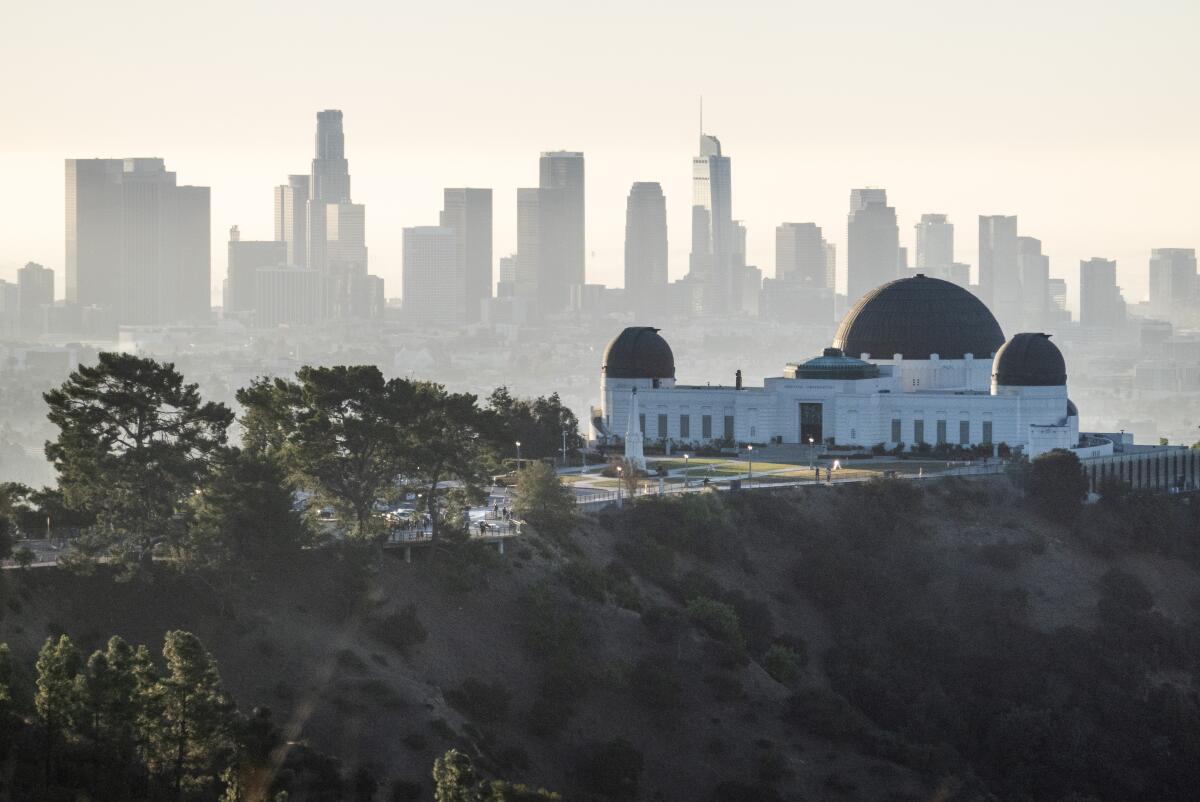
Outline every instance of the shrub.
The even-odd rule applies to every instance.
[[[638,785],[644,762],[642,754],[624,739],[615,739],[604,744],[594,746],[586,750],[579,763],[579,775],[586,789],[591,792],[611,799],[628,800],[637,798]]]
[[[688,617],[700,628],[712,637],[740,651],[746,646],[736,611],[729,605],[704,596],[698,596],[687,603]]]
[[[580,597],[603,604],[606,599],[606,577],[602,572],[586,562],[581,560],[573,560],[561,569],[560,576],[563,583],[571,592]]]
[[[508,718],[511,692],[499,682],[486,682],[473,678],[466,678],[457,689],[452,689],[445,692],[446,701],[459,712],[483,724],[494,724],[502,722]]]
[[[666,711],[678,709],[682,694],[683,674],[673,660],[665,656],[650,656],[639,659],[630,670],[629,681],[630,693],[642,705],[653,710]]]
[[[413,646],[425,642],[429,634],[418,618],[416,605],[410,604],[400,611],[392,613],[380,620],[372,622],[369,626],[370,633],[376,638],[404,654]]]
[[[791,684],[799,677],[802,666],[802,658],[795,650],[782,644],[776,643],[770,647],[764,658],[764,666],[768,673],[777,681],[784,684]]]
[[[1070,523],[1078,518],[1088,490],[1088,481],[1082,472],[1078,456],[1070,451],[1056,449],[1037,457],[1031,465],[1026,486],[1026,494],[1035,510],[1048,519],[1061,523]]]

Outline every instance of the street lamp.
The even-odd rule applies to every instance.
[[[683,457],[685,464],[685,491],[690,487],[690,482],[689,461],[690,455],[684,453]]]
[[[521,464],[521,455],[520,457],[521,441],[515,441],[516,452],[517,466],[517,470],[520,470]]]
[[[748,472],[747,486],[748,488],[752,486],[753,470],[752,453],[753,455],[753,445],[751,444],[747,446],[748,452],[749,474]]]
[[[618,486],[618,507],[621,507],[622,497],[623,473],[623,466],[618,465],[616,469],[617,470]]]
[[[810,468],[814,467],[815,454],[814,443],[814,439],[811,435],[808,439],[810,450]]]

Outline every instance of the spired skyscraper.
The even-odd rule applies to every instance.
[[[115,325],[150,325],[204,321],[210,317],[211,270],[210,195],[209,187],[177,185],[175,173],[166,171],[162,158],[130,158],[126,159],[66,159],[66,297],[68,304],[102,309],[106,320]]]
[[[625,232],[624,271],[625,307],[634,314],[635,322],[648,323],[662,318],[666,311],[668,279],[668,242],[665,197],[658,182],[634,182],[628,196]]]
[[[847,228],[847,275],[848,301],[852,304],[869,291],[898,277],[900,270],[900,256],[898,230],[895,209],[887,205],[886,190],[879,188],[859,188],[851,191]]]
[[[722,154],[721,145],[717,137],[701,133],[699,140],[699,153],[693,160],[692,246],[689,266],[688,281],[699,295],[698,301],[689,305],[703,313],[738,312],[741,308],[741,277],[735,267],[736,232],[732,216],[730,158]]]

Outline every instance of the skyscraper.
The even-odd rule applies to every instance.
[[[564,190],[560,188],[519,188],[517,207],[517,236],[518,242],[516,287],[517,297],[525,299],[529,316],[535,320],[565,311],[570,304],[571,290],[563,265],[567,262],[565,238],[570,228],[564,224],[564,217],[569,207],[564,201]]]
[[[177,186],[175,173],[166,171],[162,158],[131,158],[122,160],[66,160],[66,211],[67,301],[75,305],[103,307],[115,323],[141,325],[203,320],[209,316],[211,284],[210,193],[207,187]]]
[[[52,306],[54,302],[54,271],[34,262],[30,262],[18,270],[19,326],[22,335],[35,336],[43,332],[43,308]]]
[[[991,309],[1004,329],[1012,329],[1019,325],[1021,305],[1021,290],[1017,254],[1017,217],[998,215],[988,216],[980,215],[979,220],[978,255],[980,297]]]
[[[585,275],[586,246],[585,241],[585,181],[584,154],[580,152],[555,151],[542,153],[539,162],[539,188],[557,190],[556,201],[563,207],[554,214],[561,231],[555,232],[555,237],[561,244],[561,267],[569,299],[572,288],[582,287],[586,280]]]
[[[919,222],[915,226],[915,266],[919,271],[928,268],[944,268],[954,263],[954,228],[945,214],[923,214]]]
[[[458,272],[459,235],[456,229],[439,226],[403,228],[403,301],[405,314],[409,319],[423,324],[444,326],[453,325],[461,321],[463,298],[463,289]]]
[[[270,241],[246,241],[241,239],[237,225],[231,227],[228,245],[227,277],[224,289],[223,314],[227,316],[255,312],[257,279],[256,274],[259,269],[288,266],[288,243],[280,240]]]
[[[729,157],[723,155],[718,137],[701,133],[699,141],[699,154],[693,158],[693,191],[692,244],[688,280],[703,285],[701,306],[703,313],[737,311],[741,309],[740,296],[742,284],[734,265],[735,231],[732,215],[731,190],[731,166]]]
[[[1034,237],[1017,237],[1018,261],[1018,269],[1021,291],[1021,328],[1025,330],[1036,331],[1048,328],[1051,321],[1050,309],[1049,266],[1048,256],[1042,254],[1042,242]]]
[[[1149,305],[1152,313],[1170,320],[1187,311],[1200,299],[1200,288],[1197,283],[1197,262],[1195,249],[1171,248],[1152,249],[1149,265]]]
[[[668,277],[668,242],[665,197],[658,182],[634,182],[628,195],[625,232],[624,269],[625,307],[634,313],[635,322],[650,323],[666,315]]]
[[[852,304],[872,289],[898,278],[899,252],[898,229],[895,209],[887,205],[886,190],[878,188],[852,189],[847,234],[847,270],[848,300]]]
[[[311,177],[307,175],[289,175],[287,184],[277,186],[274,191],[275,211],[275,240],[286,243],[286,263],[295,266],[305,266],[307,262],[308,235],[307,230],[307,210]]]
[[[1093,258],[1080,262],[1080,324],[1085,327],[1116,328],[1123,324],[1125,319],[1125,303],[1116,282],[1116,261]]]
[[[776,227],[775,254],[775,276],[777,280],[795,282],[801,285],[811,287],[832,288],[829,279],[827,244],[823,237],[821,228],[813,223],[789,223],[785,222]]]
[[[325,273],[329,272],[329,257],[327,252],[329,204],[350,203],[350,177],[344,147],[345,143],[341,110],[326,110],[317,113],[316,148],[311,170],[307,219],[308,246],[306,256],[309,265]],[[338,302],[331,302],[330,307],[338,306]]]
[[[471,323],[480,320],[483,302],[492,297],[493,218],[491,189],[464,188],[445,188],[440,223],[442,227],[453,229],[456,234],[456,277],[461,286],[459,293],[461,308],[459,315],[461,322]]]

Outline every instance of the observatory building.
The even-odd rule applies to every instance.
[[[1064,357],[1046,333],[1018,333],[1007,340],[991,311],[967,290],[944,280],[919,275],[887,283],[866,294],[842,321],[830,348],[816,358],[786,365],[781,376],[766,379],[763,386],[743,387],[739,375],[733,386],[677,385],[673,351],[656,328],[628,327],[607,346],[601,368],[601,404],[592,413],[591,439],[619,443],[628,431],[640,431],[646,443],[667,442],[676,448],[705,443],[783,443],[894,448],[924,444],[972,447],[1005,444],[1032,457],[1055,448],[1075,449],[1080,442],[1078,410],[1068,397]],[[637,429],[631,429],[630,408],[638,409]]]

